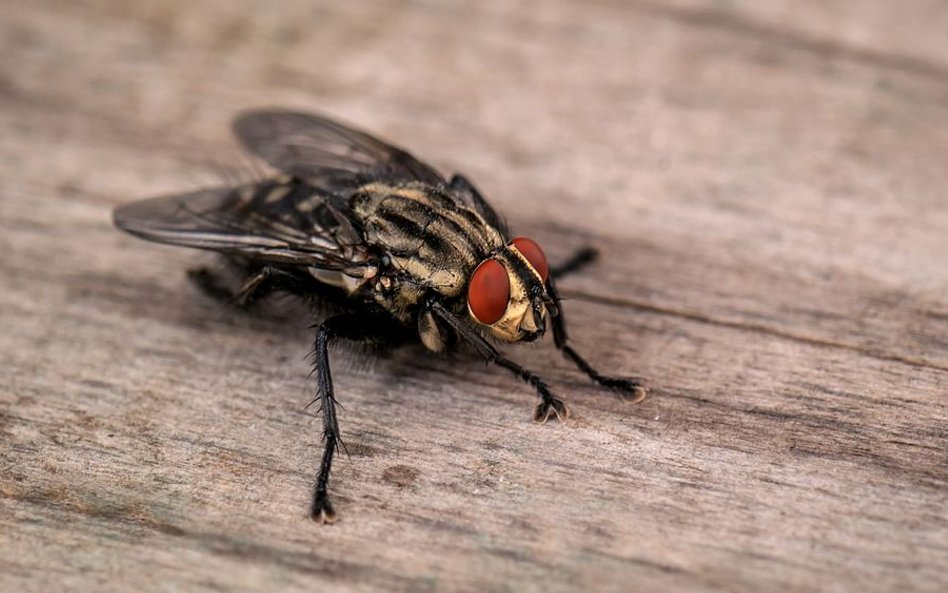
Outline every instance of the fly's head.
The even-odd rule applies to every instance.
[[[532,240],[519,236],[480,263],[471,276],[468,286],[467,305],[469,315],[477,324],[485,328],[497,339],[507,342],[531,342],[545,334],[547,316],[557,314],[554,304],[547,291],[545,285],[549,272],[548,263],[540,247]]]

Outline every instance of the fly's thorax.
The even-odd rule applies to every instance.
[[[447,297],[456,297],[462,294],[471,272],[488,254],[503,245],[503,239],[498,231],[486,223],[480,215],[457,197],[443,189],[420,183],[393,185],[377,182],[362,186],[350,199],[351,209],[360,225],[366,244],[383,254],[390,272],[399,283],[422,288],[422,292],[433,291]],[[411,299],[419,291],[406,287],[407,291],[400,300]]]

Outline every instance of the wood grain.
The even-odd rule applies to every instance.
[[[386,0],[355,3],[255,2],[2,1],[0,9],[0,358],[0,589],[5,591],[322,590],[347,591],[943,591],[948,589],[948,79],[948,13],[943,2],[712,2],[705,0],[447,4]],[[307,368],[310,320],[291,306],[273,320],[223,310],[190,287],[183,272],[204,256],[136,241],[110,227],[110,208],[132,199],[214,183],[256,169],[229,138],[227,123],[239,109],[269,104],[329,112],[394,139],[445,170],[472,176],[516,228],[540,241],[554,260],[589,242],[604,250],[602,262],[563,283],[577,345],[601,366],[650,378],[654,393],[634,407],[599,392],[544,344],[510,349],[515,359],[541,372],[572,405],[574,416],[566,425],[532,423],[530,389],[466,355],[441,359],[410,348],[380,359],[340,347],[332,358],[349,456],[340,456],[332,483],[341,522],[320,528],[305,516],[321,445]]]

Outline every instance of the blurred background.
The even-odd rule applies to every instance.
[[[0,588],[12,590],[141,589],[468,591],[675,590],[947,590],[948,431],[948,5],[943,1],[768,0],[324,1],[0,1],[0,359],[7,373],[0,380]],[[230,181],[262,169],[237,149],[228,128],[237,111],[270,105],[330,114],[400,145],[444,171],[469,175],[516,231],[537,238],[554,262],[585,243],[602,249],[601,263],[563,283],[574,339],[603,367],[650,378],[654,396],[635,408],[601,395],[544,346],[511,352],[567,393],[577,417],[559,430],[530,423],[530,392],[500,372],[408,354],[369,369],[341,365],[337,379],[351,454],[339,460],[333,484],[343,522],[325,531],[310,525],[304,511],[319,449],[318,424],[302,409],[312,395],[305,355],[311,339],[305,323],[288,326],[230,316],[201,298],[184,276],[195,254],[144,244],[111,229],[111,208],[126,201]]]
[[[366,2],[70,2],[4,3],[2,76],[8,126],[35,130],[42,160],[22,151],[23,138],[6,133],[4,160],[24,178],[43,179],[53,163],[76,189],[127,198],[181,188],[182,163],[196,168],[200,161],[234,163],[227,125],[234,112],[248,106],[285,105],[335,114],[401,143],[447,170],[464,169],[515,221],[546,219],[629,236],[671,235],[685,241],[698,225],[733,249],[745,245],[796,258],[806,253],[823,265],[852,266],[855,258],[871,258],[876,273],[932,286],[928,269],[901,269],[935,248],[946,218],[932,216],[944,182],[945,161],[930,156],[948,144],[944,107],[948,57],[944,34],[948,19],[943,1],[916,2],[910,11],[890,3],[691,1],[665,2],[411,2],[370,0]],[[93,140],[131,145],[108,155]],[[918,258],[892,258],[892,251],[909,249]],[[804,222],[788,212],[822,212]],[[879,208],[876,213],[864,213],[867,194]],[[916,235],[910,245],[902,240],[907,229]],[[150,151],[144,171],[140,151]]]

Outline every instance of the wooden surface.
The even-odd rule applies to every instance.
[[[945,2],[687,0],[514,3],[496,0],[459,7],[440,2],[279,3],[221,0],[138,3],[2,0],[0,14],[0,575],[2,591],[749,591],[946,591],[948,586],[948,13]],[[444,360],[411,348],[380,360],[338,349],[334,370],[349,456],[337,460],[333,488],[341,521],[330,528],[313,524],[305,514],[321,446],[306,358],[311,339],[306,318],[257,319],[221,309],[190,286],[183,271],[206,260],[200,254],[142,243],[110,227],[110,208],[128,200],[208,185],[254,167],[229,138],[227,123],[239,109],[271,105],[326,111],[386,135],[443,168],[469,173],[519,231],[539,239],[554,260],[587,241],[605,250],[601,263],[563,283],[574,340],[600,366],[649,377],[654,389],[646,403],[629,407],[595,389],[544,344],[510,349],[516,360],[543,372],[573,407],[568,424],[534,425],[530,389],[467,356]]]

